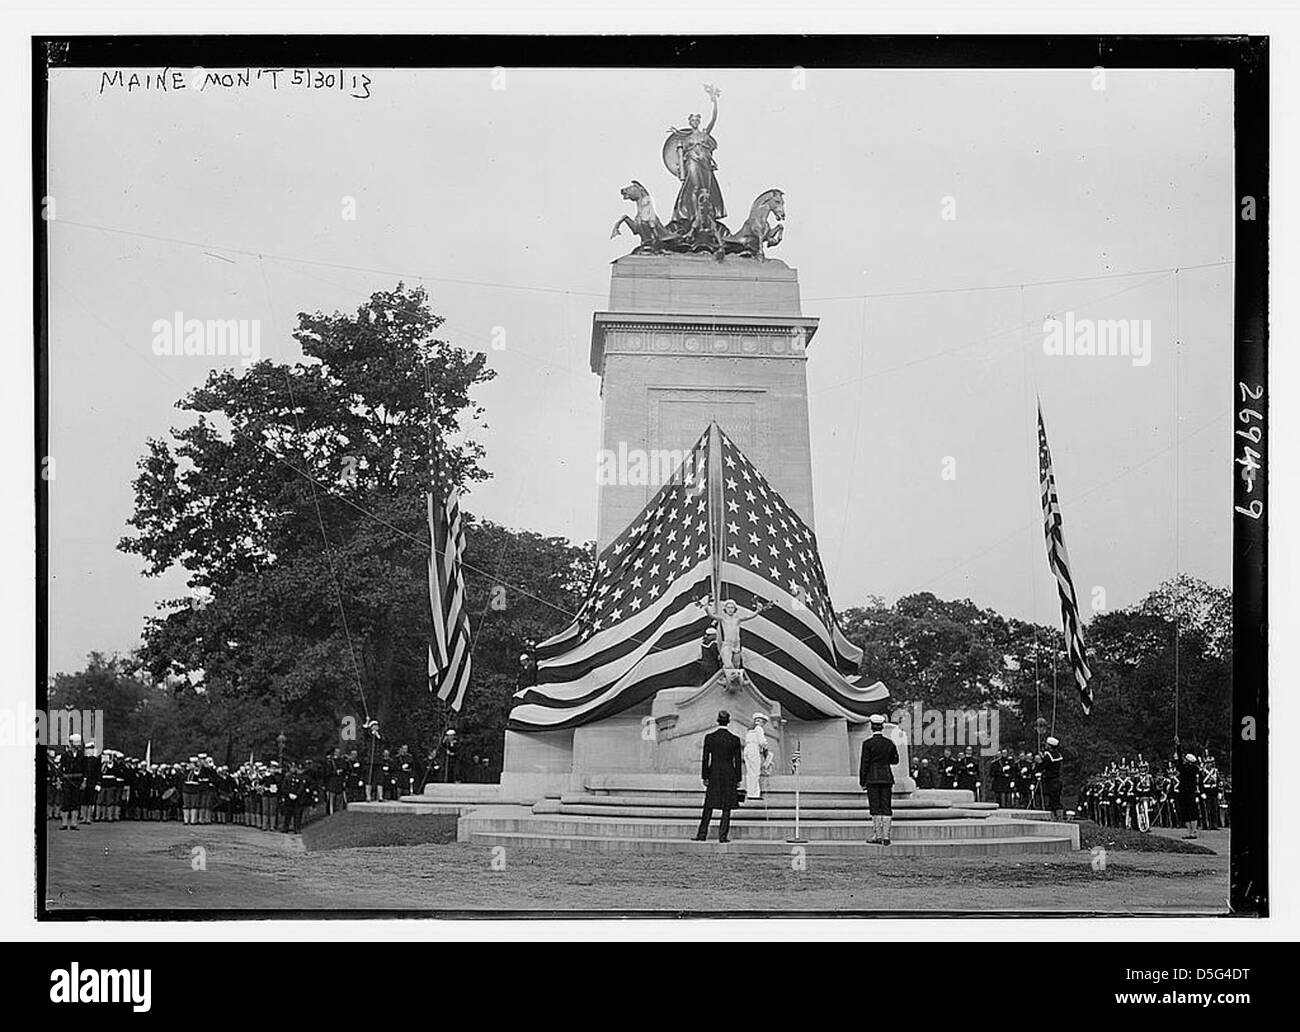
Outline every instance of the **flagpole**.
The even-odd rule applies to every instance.
[[[427,354],[424,359],[423,370],[426,393],[426,405],[428,417],[428,440],[429,452],[427,466],[428,472],[426,494],[426,511],[429,521],[430,545],[432,561],[436,568],[444,559],[438,552],[433,526],[432,505],[445,504],[446,498],[438,499],[433,497],[434,489],[440,485],[439,473],[442,451],[435,415],[433,392]],[[438,698],[444,704],[436,709],[439,744],[443,740],[448,723],[445,701]],[[431,620],[439,620],[439,615],[430,611]],[[371,758],[372,773],[374,748],[372,739]],[[433,692],[432,683],[427,683],[428,691]]]
[[[715,420],[711,419],[709,431],[709,444],[707,465],[708,477],[710,533],[711,571],[711,583],[715,607],[720,607],[721,603],[720,567],[721,539],[722,530],[721,513],[723,502],[722,486],[720,429]]]
[[[799,771],[801,764],[801,741],[796,738],[795,751],[792,761],[795,789],[795,821],[794,838],[787,839],[787,843],[798,844],[806,842],[801,833],[801,800]]]

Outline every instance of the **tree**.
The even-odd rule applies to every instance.
[[[436,337],[442,318],[430,312],[423,288],[375,292],[352,316],[299,313],[295,334],[305,360],[291,365],[261,360],[242,373],[215,371],[176,405],[197,418],[165,439],[150,439],[135,482],[136,505],[120,549],[143,557],[147,576],[179,565],[188,572],[192,597],[165,602],[146,626],[140,660],[155,679],[177,678],[178,698],[231,756],[272,751],[276,729],[283,729],[293,753],[316,751],[335,741],[346,718],[377,717],[382,727],[417,708],[426,693],[425,654],[428,626],[426,492],[433,436],[443,441],[439,455],[451,483],[463,486],[485,478],[481,446],[468,439],[452,444],[462,422],[481,427],[483,412],[470,393],[493,377],[483,354],[472,354]]]
[[[995,612],[980,609],[968,600],[944,601],[928,592],[902,597],[891,607],[878,603],[869,608],[849,609],[840,618],[845,633],[863,646],[862,672],[869,682],[878,678],[886,683],[900,706],[920,702],[924,708],[955,709],[982,705],[996,699],[1002,667],[1001,639],[1005,636],[1005,620]]]
[[[103,711],[102,725],[94,732],[101,737],[96,743],[97,748],[117,748],[125,752],[138,746],[143,749],[144,742],[137,740],[136,717],[148,693],[148,685],[140,679],[138,665],[117,655],[107,656],[99,652],[90,652],[85,669],[74,673],[57,673],[46,697],[51,710],[68,709],[83,711]]]

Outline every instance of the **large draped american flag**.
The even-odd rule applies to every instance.
[[[756,615],[740,625],[744,669],[757,689],[766,697],[780,703],[785,713],[802,720],[842,717],[857,723],[888,708],[890,693],[880,681],[864,688],[857,683],[862,650],[847,640],[837,622],[814,534],[726,434],[721,432],[722,513],[719,527],[721,596]],[[776,604],[757,612],[762,599]]]
[[[727,437],[719,431],[721,496],[717,499],[711,483],[711,427],[699,440],[678,471],[635,520],[600,556],[592,584],[575,622],[538,647],[538,685],[518,692],[508,727],[521,731],[571,728],[621,712],[648,699],[661,689],[698,683],[702,636],[712,619],[696,602],[711,594],[714,566],[718,559],[722,598],[734,600],[747,617],[762,598],[777,604],[742,625],[743,665],[759,692],[780,703],[791,716],[807,718],[842,716],[857,722],[888,705],[889,693],[881,683],[860,689],[855,682],[861,651],[847,641],[835,623],[813,535]],[[729,558],[718,547],[730,539],[736,550]],[[749,561],[761,551],[759,567]]]
[[[520,731],[556,730],[574,727],[621,712],[649,698],[660,689],[687,684],[701,656],[700,639],[711,620],[694,601],[710,593],[712,576],[711,509],[709,494],[709,432],[704,433],[678,469],[633,522],[601,554],[585,600],[572,624],[537,647],[537,686],[519,691],[507,727]]]
[[[428,679],[430,691],[436,691],[439,698],[450,703],[453,710],[459,711],[470,679],[471,645],[462,566],[465,538],[457,491],[445,474],[445,464],[434,461],[431,489],[427,497],[428,518],[431,542],[428,570],[432,631],[428,652]]]
[[[1084,715],[1091,713],[1094,697],[1089,685],[1091,673],[1087,660],[1078,601],[1069,566],[1069,558],[1063,538],[1062,521],[1051,458],[1040,404],[1038,408],[1038,432],[1040,487],[1047,550],[1049,565],[1057,583],[1067,649]]]

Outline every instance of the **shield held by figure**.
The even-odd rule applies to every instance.
[[[680,181],[684,178],[683,166],[682,149],[688,134],[680,131],[674,131],[669,134],[664,143],[662,153],[664,165],[673,176]]]

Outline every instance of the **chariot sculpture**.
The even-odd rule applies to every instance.
[[[621,189],[621,196],[635,205],[635,214],[621,216],[612,227],[611,239],[619,235],[625,225],[641,240],[633,254],[688,253],[710,253],[719,261],[730,255],[764,259],[766,249],[781,243],[785,214],[782,190],[771,188],[757,195],[741,228],[733,233],[723,220],[728,216],[716,174],[717,166],[713,156],[718,144],[711,132],[717,120],[719,89],[707,83],[704,88],[712,103],[712,117],[705,127],[699,114],[690,115],[687,128],[671,128],[661,151],[665,166],[680,182],[670,219],[665,224],[657,214],[649,190],[636,179]]]

